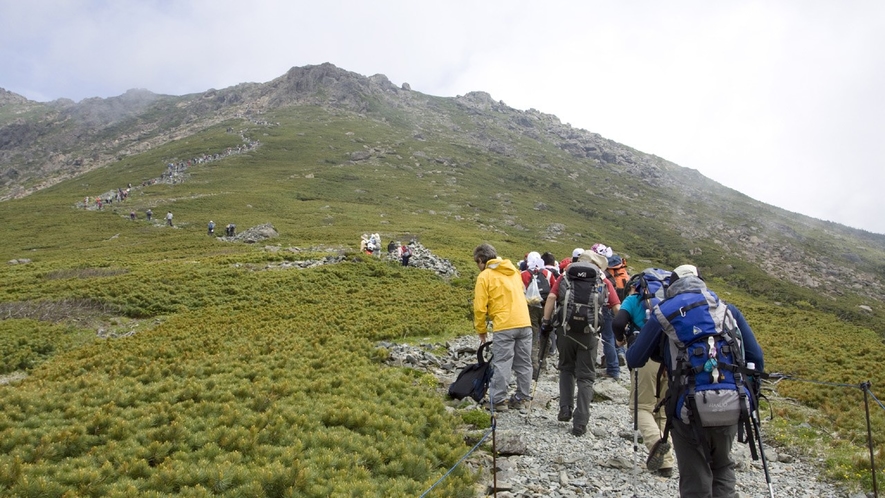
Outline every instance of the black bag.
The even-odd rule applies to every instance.
[[[487,347],[491,345],[493,341],[488,341],[481,345],[477,352],[477,363],[468,365],[459,373],[457,378],[450,386],[448,392],[450,397],[460,400],[469,396],[477,402],[480,402],[484,397],[487,391],[494,370],[490,362],[491,358],[487,361],[484,360],[484,353]]]

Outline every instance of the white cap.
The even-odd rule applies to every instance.
[[[693,276],[698,276],[698,270],[694,265],[686,264],[677,267],[672,271],[680,278],[682,278],[690,275]]]
[[[584,249],[582,248],[576,248],[573,250],[572,257],[573,259],[577,259],[584,251]]]

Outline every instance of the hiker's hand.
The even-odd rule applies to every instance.
[[[479,334],[480,344],[485,344],[483,343],[487,342],[487,334],[485,333],[481,333],[483,334]]]
[[[541,320],[540,331],[541,333],[546,335],[550,333],[551,332],[553,328],[549,320],[547,319],[543,319]]]

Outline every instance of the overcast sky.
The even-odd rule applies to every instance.
[[[268,82],[293,67],[327,62],[362,75],[384,74],[397,86],[407,81],[415,91],[445,97],[483,90],[517,110],[533,108],[559,117],[562,121],[688,167],[756,199],[799,213],[885,234],[885,159],[885,0],[682,1],[519,1],[279,0],[0,0],[0,87],[38,101],[117,96],[134,87],[172,96],[223,88],[243,82]]]

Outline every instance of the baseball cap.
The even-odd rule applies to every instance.
[[[572,253],[572,257],[573,259],[577,259],[581,254],[585,252],[583,248],[575,248]]]
[[[699,276],[697,268],[693,265],[688,264],[684,264],[675,268],[672,273],[676,274],[680,278],[688,276]]]

